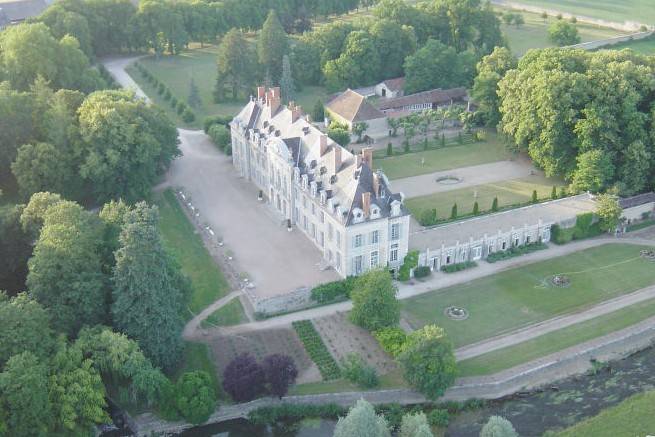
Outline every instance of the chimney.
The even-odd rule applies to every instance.
[[[378,174],[374,172],[373,177],[373,193],[376,198],[379,197],[380,189],[380,178]]]
[[[266,92],[265,87],[263,86],[258,86],[257,89],[257,97],[259,100],[264,99]]]
[[[323,156],[326,153],[328,145],[327,142],[328,138],[326,134],[321,134],[319,138],[319,146],[320,144],[319,156]],[[334,148],[338,148],[338,145],[337,147]]]
[[[269,90],[267,94],[267,105],[270,109],[271,116],[275,114],[280,106],[280,94],[279,87],[276,87]]]
[[[302,109],[301,107],[294,104],[290,104],[291,115],[292,119],[292,123],[294,123],[299,119],[302,114]]]
[[[367,147],[362,150],[362,158],[363,162],[367,164],[369,168],[373,169],[373,148],[371,147]]]
[[[334,169],[335,173],[338,173],[342,164],[342,148],[338,146],[336,146],[332,149],[334,149]]]
[[[362,207],[364,214],[365,218],[369,218],[370,214],[371,197],[371,193],[369,192],[366,192],[362,193]]]

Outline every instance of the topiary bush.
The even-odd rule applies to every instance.
[[[398,279],[401,281],[408,281],[410,278],[410,273],[412,269],[418,266],[419,251],[409,251],[405,257],[402,265],[399,269],[398,274]]]

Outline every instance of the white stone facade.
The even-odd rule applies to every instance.
[[[388,267],[393,270],[401,265],[408,249],[410,213],[404,208],[402,196],[391,192],[388,181],[383,174],[372,170],[372,149],[366,149],[359,155],[354,155],[334,142],[307,121],[299,108],[291,103],[286,107],[280,104],[279,88],[266,90],[260,86],[257,98],[253,98],[231,122],[233,163],[240,175],[255,184],[276,214],[306,236],[322,254],[325,265],[333,268],[343,277],[360,274],[372,268]]]

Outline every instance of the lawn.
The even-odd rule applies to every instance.
[[[605,20],[618,22],[629,21],[634,21],[649,24],[655,22],[655,11],[652,0],[521,0],[520,3],[564,12],[576,15],[585,16]]]
[[[491,374],[547,355],[633,325],[655,315],[655,299],[644,303],[636,304],[588,321],[576,324],[516,345],[498,350],[459,362],[458,367],[461,376],[470,376]]]
[[[415,217],[420,217],[422,210],[436,208],[438,217],[444,219],[449,218],[453,204],[457,202],[459,215],[465,215],[473,212],[473,205],[477,200],[480,212],[490,210],[494,197],[498,197],[498,204],[500,208],[521,203],[527,203],[531,201],[533,191],[536,190],[539,199],[550,199],[552,192],[552,186],[561,186],[561,181],[536,175],[525,179],[510,180],[448,191],[409,199],[404,203]]]
[[[211,380],[219,399],[224,400],[228,400],[228,396],[223,391],[216,369],[215,365],[211,357],[209,347],[205,344],[201,343],[185,342],[185,348],[182,362],[173,378],[175,382],[183,373],[195,371],[204,371],[210,376]]]
[[[412,153],[378,159],[374,159],[374,166],[382,169],[389,179],[395,179],[413,176],[462,167],[476,165],[505,160],[510,158],[511,154],[495,134],[488,133],[486,141],[459,146],[451,146],[429,151]]]
[[[652,435],[655,429],[655,416],[652,412],[655,401],[655,391],[647,391],[633,396],[613,407],[604,410],[596,416],[587,419],[561,432],[553,435],[557,437],[631,437]]]
[[[200,236],[196,234],[195,228],[190,222],[179,204],[172,190],[168,189],[157,199],[160,215],[160,228],[165,246],[181,266],[182,270],[191,280],[193,291],[189,304],[189,311],[184,317],[189,319],[213,302],[229,292],[229,284],[205,247]]]
[[[548,39],[548,28],[557,18],[551,17],[544,21],[539,14],[515,11],[511,10],[512,13],[520,13],[524,16],[525,24],[519,26],[502,24],[502,29],[508,41],[510,48],[515,55],[521,56],[530,49],[539,48],[552,47],[553,45]],[[593,41],[621,35],[626,33],[612,29],[578,22],[576,25],[582,42]],[[500,11],[507,12],[507,9],[499,9]]]
[[[631,49],[638,53],[646,55],[655,55],[655,37],[650,37],[648,38],[621,43],[606,47],[606,49],[616,50],[627,49],[625,48]]]
[[[402,301],[403,315],[414,328],[433,323],[444,328],[456,347],[466,345],[559,315],[576,311],[617,296],[625,294],[655,283],[655,270],[652,263],[640,257],[639,251],[645,247],[625,244],[608,244],[556,258],[531,264]],[[451,306],[463,307],[470,313],[466,321],[454,321],[444,315],[444,310]],[[567,275],[571,281],[570,286],[561,288],[550,285],[550,278],[562,274]]]
[[[342,378],[329,381],[325,381],[310,383],[300,384],[292,387],[289,392],[290,395],[306,395],[326,393],[331,393],[376,390],[403,388],[408,387],[402,375],[402,371],[400,369],[379,376],[379,386],[368,389],[362,388],[351,382]]]
[[[248,321],[239,298],[234,298],[229,303],[215,311],[206,319],[201,322],[201,327],[206,328],[217,326],[228,326],[237,325]]]
[[[202,106],[194,110],[196,117],[196,121],[189,123],[184,123],[174,111],[170,108],[170,104],[158,95],[155,90],[132,65],[127,71],[151,99],[165,110],[178,126],[197,128],[201,127],[203,119],[210,115],[220,115],[227,116],[235,115],[245,104],[247,99],[243,99],[216,104],[213,100],[213,91],[216,79],[216,60],[217,46],[206,46],[185,51],[178,55],[167,55],[156,59],[153,55],[138,61],[170,89],[172,94],[182,101],[186,101],[189,95],[191,78],[199,88],[199,93],[202,100]],[[317,99],[326,100],[326,91],[321,87],[305,87],[296,95],[296,101],[307,111],[311,111]]]

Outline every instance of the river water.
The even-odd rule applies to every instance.
[[[655,388],[655,348],[651,347],[623,360],[614,362],[607,366],[599,364],[593,372],[559,381],[539,391],[527,393],[520,393],[510,397],[489,402],[482,408],[452,415],[445,437],[478,437],[481,428],[491,415],[500,415],[511,421],[522,437],[541,436],[545,431],[565,428],[587,417],[596,415],[603,409],[617,404],[631,395]],[[185,437],[207,437],[211,436],[232,437],[332,437],[336,420],[307,419],[302,421],[279,424],[275,426],[255,426],[244,420],[235,420],[219,424],[196,427],[180,434]]]

